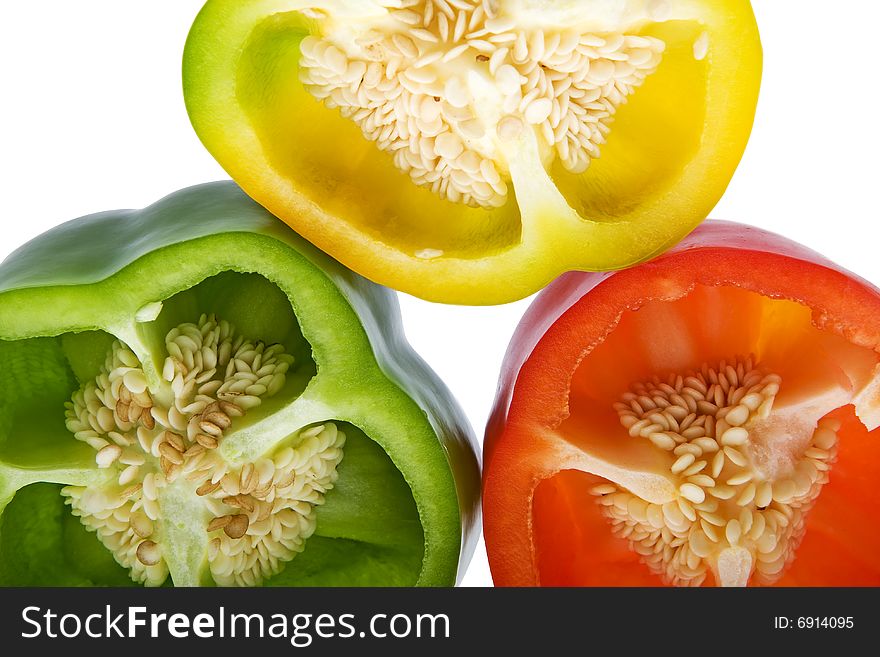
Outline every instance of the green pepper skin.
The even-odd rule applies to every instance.
[[[317,370],[302,393],[283,409],[294,429],[329,420],[351,423],[379,446],[403,477],[415,503],[423,537],[423,552],[417,580],[387,583],[449,587],[461,576],[474,550],[479,516],[479,468],[475,436],[451,393],[405,341],[396,294],[362,278],[312,246],[248,198],[235,184],[223,181],[182,190],[143,210],[100,213],[63,224],[16,250],[0,267],[0,367],[5,379],[0,390],[0,585],[19,582],[9,563],[23,549],[34,555],[65,532],[27,547],[28,539],[13,536],[25,521],[7,522],[3,510],[19,490],[38,481],[80,485],[101,480],[92,451],[69,435],[69,443],[58,439],[57,427],[63,420],[63,400],[90,372],[78,375],[80,351],[65,347],[68,336],[101,330],[126,342],[139,357],[150,385],[158,381],[156,338],[135,315],[148,304],[164,301],[222,272],[257,273],[275,285],[288,299]],[[414,532],[382,525],[398,511],[399,488],[383,479],[380,466],[360,466],[345,448],[351,476],[340,470],[339,502],[328,492],[326,507],[318,507],[318,532],[285,570],[296,572],[301,559],[306,574],[292,584],[375,584],[368,574],[373,553],[358,567],[343,547],[353,541],[372,545]],[[260,317],[263,298],[253,296],[242,316],[270,326],[275,319]],[[35,515],[58,516],[48,511],[28,514],[32,536],[45,529]],[[102,583],[104,578],[85,574],[74,584]],[[327,557],[308,552],[313,542],[325,546]],[[40,568],[40,561],[19,564],[19,569]],[[41,559],[60,558],[52,550]],[[390,495],[383,511],[381,498]]]

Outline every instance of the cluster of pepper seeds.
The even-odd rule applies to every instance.
[[[672,455],[671,474],[678,479],[678,499],[662,505],[653,504],[612,483],[603,483],[591,489],[617,536],[626,539],[652,571],[662,576],[667,583],[684,586],[700,586],[711,568],[720,584],[746,585],[738,572],[735,577],[723,567],[725,552],[741,561],[746,549],[753,583],[767,585],[779,580],[803,537],[805,516],[829,479],[829,471],[836,457],[839,421],[821,419],[809,445],[787,476],[772,481],[762,475],[753,458],[750,428],[756,420],[768,417],[782,380],[777,375],[761,373],[748,358],[714,368],[704,364],[701,371],[637,384],[614,407],[631,437],[649,440]]]
[[[314,507],[321,504],[337,478],[337,467],[342,460],[345,435],[331,423],[306,430],[275,449],[274,453],[251,463],[231,464],[216,450],[235,420],[281,390],[294,359],[279,345],[267,346],[245,340],[227,322],[203,315],[197,324],[185,324],[170,331],[166,338],[167,358],[162,372],[174,399],[170,405],[159,404],[148,389],[143,370],[135,354],[121,340],[114,343],[100,374],[77,391],[66,407],[67,428],[96,451],[97,466],[119,471],[114,485],[103,487],[66,487],[62,490],[71,509],[129,571],[134,580],[155,586],[164,583],[169,569],[162,555],[163,534],[160,501],[163,489],[183,477],[213,516],[205,530],[209,533],[208,558],[213,579],[220,585],[255,585],[280,571],[302,548],[315,529]]]
[[[578,175],[586,170],[606,140],[616,109],[658,68],[666,45],[657,38],[618,34],[580,34],[571,30],[524,29],[512,18],[500,14],[495,0],[394,0],[389,19],[381,28],[367,31],[356,40],[357,52],[327,37],[306,37],[301,44],[300,80],[314,96],[356,123],[368,139],[393,156],[395,164],[416,183],[451,201],[488,208],[505,205],[509,190],[502,174],[507,169],[496,143],[517,139],[524,129],[535,129],[549,151],[555,153],[567,170]],[[471,74],[481,79],[476,88],[495,87],[495,99],[474,98]],[[322,17],[320,10],[307,11],[314,18]]]

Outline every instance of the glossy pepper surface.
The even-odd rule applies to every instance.
[[[880,463],[877,428],[880,422],[880,294],[875,287],[805,248],[780,237],[741,225],[710,221],[666,255],[630,270],[608,274],[567,274],[539,295],[518,329],[506,357],[497,402],[485,437],[484,529],[493,578],[497,585],[878,585],[880,501],[875,481]]]
[[[209,0],[195,21],[184,53],[184,88],[189,115],[203,143],[246,192],[322,249],[368,278],[429,300],[467,304],[503,303],[530,295],[566,270],[605,270],[631,266],[672,246],[704,219],[722,195],[743,153],[752,125],[762,70],[761,45],[748,0],[556,0],[466,0],[459,2],[356,0]]]
[[[304,241],[229,183],[215,183],[183,190],[144,210],[102,213],[65,223],[22,247],[0,265],[0,371],[4,372],[0,422],[0,585],[122,585],[134,581],[150,585],[453,585],[470,557],[477,515],[478,467],[470,429],[448,391],[404,340],[395,294],[360,278]]]

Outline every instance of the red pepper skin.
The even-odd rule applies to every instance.
[[[541,435],[542,429],[553,429],[569,416],[568,400],[571,378],[583,358],[614,329],[623,311],[636,309],[648,301],[679,299],[696,285],[716,286],[731,285],[766,296],[799,302],[811,309],[814,326],[839,335],[854,344],[880,353],[880,291],[868,282],[805,247],[776,234],[740,224],[712,220],[699,227],[686,239],[662,256],[634,268],[610,273],[569,272],[556,280],[541,293],[526,312],[513,337],[503,363],[497,395],[485,435],[483,487],[484,534],[495,584],[503,586],[532,586],[540,584],[531,532],[532,495],[539,482],[561,470],[558,462],[554,464],[554,444]],[[870,435],[880,438],[877,430]]]

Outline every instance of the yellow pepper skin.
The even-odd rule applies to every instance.
[[[762,48],[749,0],[558,0],[541,6],[582,17],[596,11],[597,35],[616,31],[659,40],[666,46],[661,63],[616,110],[606,142],[584,173],[570,173],[556,161],[535,155],[530,162],[509,160],[503,173],[510,189],[506,204],[488,209],[449,201],[416,184],[353,122],[315,98],[301,82],[301,40],[349,26],[355,34],[362,13],[386,11],[379,0],[208,0],[191,29],[184,56],[184,90],[188,112],[200,139],[236,182],[253,198],[318,247],[371,280],[430,301],[471,305],[499,304],[525,298],[568,270],[603,271],[628,267],[664,252],[695,228],[720,200],[743,154],[752,127],[762,72]],[[500,11],[517,11],[522,29],[530,29],[528,7],[538,0],[499,0]],[[300,9],[327,5],[320,19]],[[620,20],[608,24],[609,11]]]

